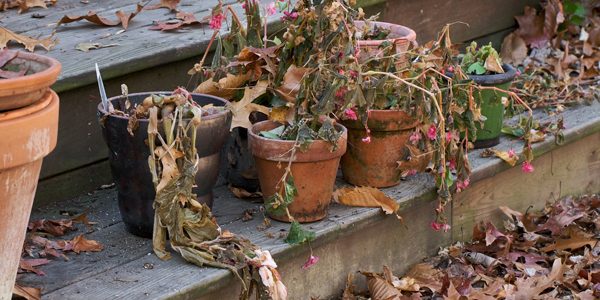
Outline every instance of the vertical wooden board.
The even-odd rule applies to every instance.
[[[388,0],[386,9],[382,13],[382,20],[407,26],[416,31],[418,41],[422,43],[436,38],[439,31],[445,24],[456,22],[466,22],[469,26],[459,24],[452,26],[452,37],[455,42],[462,42],[483,36],[506,29],[515,25],[514,15],[522,15],[524,6],[539,6],[539,0],[506,0],[502,1],[492,0],[452,0],[448,1],[432,0],[410,0],[406,1]]]
[[[600,192],[600,133],[596,133],[565,146],[556,149],[537,158],[533,162],[535,169],[534,173],[527,174],[522,172],[520,165],[493,176],[474,183],[472,187],[457,195],[452,204],[453,239],[465,241],[471,238],[473,225],[480,221],[491,221],[498,225],[505,219],[498,207],[506,206],[519,211],[526,211],[531,205],[535,209],[542,209],[547,201],[554,201],[566,195],[575,195]]]

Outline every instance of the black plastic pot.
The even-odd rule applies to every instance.
[[[152,236],[154,215],[153,203],[155,196],[155,190],[148,165],[149,149],[147,142],[147,132],[148,120],[144,119],[138,121],[139,126],[132,137],[127,131],[128,121],[127,117],[108,115],[99,103],[98,112],[103,134],[109,150],[109,160],[112,174],[117,188],[120,213],[128,231],[136,235],[149,238]],[[213,199],[212,189],[219,177],[219,164],[221,147],[228,136],[232,117],[230,111],[226,110],[218,113],[203,117],[201,125],[197,129],[196,147],[200,158],[194,192],[198,197],[198,201],[212,207]],[[212,104],[216,106],[225,106],[228,102],[222,98],[201,94],[193,94],[193,100],[201,105]],[[171,92],[131,93],[128,98],[132,104],[141,103],[143,99],[152,94],[169,94]],[[121,109],[124,105],[125,97],[119,96],[109,99],[116,109]],[[162,130],[161,121],[158,130]]]

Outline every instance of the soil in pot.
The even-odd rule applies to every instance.
[[[114,115],[107,115],[100,103],[98,111],[104,137],[109,149],[109,160],[113,177],[117,188],[119,208],[127,230],[136,235],[149,238],[152,236],[154,216],[153,202],[155,197],[155,191],[148,163],[149,151],[147,143],[148,119],[138,119],[138,126],[132,137],[127,130],[129,118],[124,116]],[[194,192],[198,197],[198,201],[212,207],[213,199],[212,189],[217,181],[219,174],[220,150],[228,135],[231,122],[231,111],[220,109],[207,116],[203,116],[201,124],[197,129],[196,147],[200,158]],[[199,94],[192,94],[194,101],[203,106],[210,104],[222,107],[228,104],[226,100],[214,96]],[[139,104],[148,96],[155,94],[167,95],[171,92],[134,93],[128,96],[132,105]],[[119,96],[109,99],[115,108],[119,110],[125,106],[125,97]],[[159,120],[159,131],[163,126]]]
[[[347,133],[346,128],[338,124],[337,127],[342,133],[335,148],[331,143],[321,140],[313,141],[305,151],[297,150],[291,164],[291,168],[297,193],[293,201],[288,207],[291,216],[298,222],[312,222],[320,220],[326,217],[331,200],[338,168],[341,156],[346,152]],[[260,132],[271,130],[281,125],[271,121],[264,121],[254,125],[249,132],[249,147],[254,156],[262,192],[265,201],[276,194],[278,184],[285,172],[285,168],[289,161],[295,142],[286,140],[271,139],[260,136]],[[272,219],[289,222],[289,218],[285,215],[269,215]]]
[[[474,93],[474,97],[479,97],[481,105],[481,112],[486,118],[482,126],[477,124],[477,132],[476,139],[473,143],[475,148],[485,148],[492,147],[499,144],[501,131],[503,125],[504,113],[504,105],[501,98],[508,98],[507,94],[503,92],[492,90],[482,90]],[[508,90],[516,74],[516,69],[507,64],[503,64],[503,68],[506,72],[502,74],[482,75],[468,75],[478,84],[484,86],[492,86],[504,90]]]
[[[357,186],[388,187],[399,184],[401,177],[401,171],[398,167],[398,161],[402,161],[406,156],[405,145],[417,125],[417,121],[404,112],[397,110],[371,110],[369,113],[368,126],[371,131],[371,137],[368,143],[361,140],[368,135],[364,126],[360,121],[343,121],[343,125],[348,128],[348,149],[341,161],[341,167],[344,179],[349,183]]]
[[[10,299],[16,276],[24,240],[38,181],[43,158],[51,152],[56,145],[58,126],[59,100],[57,94],[47,89],[45,95],[37,102],[25,107],[0,114],[0,147],[2,153],[0,161],[0,258],[0,299]],[[0,79],[0,90],[3,83]]]

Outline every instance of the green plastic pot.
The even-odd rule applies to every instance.
[[[502,97],[508,97],[507,93],[491,90],[481,90],[473,95],[481,102],[481,114],[487,118],[482,125],[477,123],[477,130],[476,139],[473,143],[475,148],[488,148],[496,145],[500,142],[499,138],[503,124],[504,112],[504,108],[502,101]],[[503,68],[506,72],[502,74],[482,75],[469,75],[470,78],[479,85],[495,87],[504,90],[508,90],[516,74],[516,69],[507,64],[503,64]]]

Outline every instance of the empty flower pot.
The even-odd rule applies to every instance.
[[[291,170],[298,193],[288,208],[291,216],[298,222],[312,222],[320,220],[326,217],[331,200],[340,159],[346,151],[347,129],[339,124],[335,126],[343,133],[337,142],[337,148],[325,140],[318,140],[311,142],[306,151],[297,150],[292,160]],[[281,125],[272,121],[264,121],[254,125],[249,132],[249,147],[254,157],[260,184],[264,199],[268,199],[276,194],[278,184],[285,172],[286,167],[290,160],[290,155],[295,145],[295,141],[271,139],[260,136],[260,132],[273,129]],[[278,215],[268,214],[273,219],[287,222],[291,221],[286,214]]]
[[[117,188],[119,209],[127,230],[135,235],[150,238],[153,231],[154,211],[153,206],[155,191],[148,163],[150,152],[147,142],[147,137],[148,119],[138,119],[139,126],[132,137],[127,130],[129,117],[108,114],[99,103],[98,112],[103,134],[109,150],[109,160],[112,174]],[[200,158],[196,180],[196,186],[193,191],[198,197],[198,201],[212,207],[213,199],[212,190],[219,176],[220,149],[228,136],[231,122],[231,111],[225,110],[204,117],[197,129],[196,147]],[[225,106],[228,102],[224,99],[213,96],[201,94],[192,94],[194,101],[201,105],[212,104],[216,106]],[[141,103],[143,99],[152,94],[170,94],[170,92],[130,93],[129,98],[132,105]],[[119,96],[109,99],[116,109],[123,109],[126,97]],[[159,131],[163,130],[162,121],[159,120]]]

